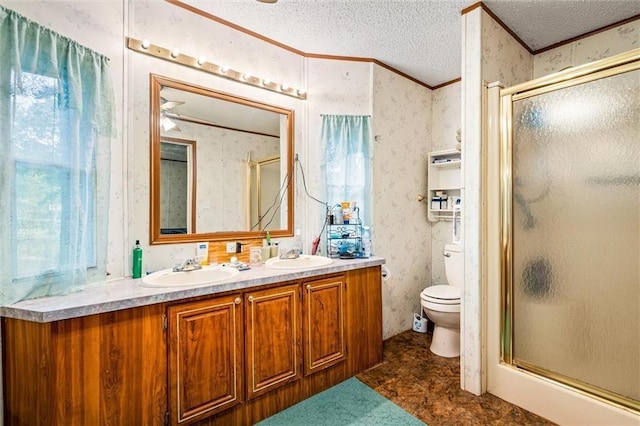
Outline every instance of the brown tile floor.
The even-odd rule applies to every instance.
[[[409,330],[384,341],[384,360],[382,364],[357,376],[363,382],[430,426],[453,425],[548,425],[555,424],[490,394],[476,396],[460,389],[460,373],[459,358],[444,358],[436,356],[430,352],[431,330],[426,335]]]

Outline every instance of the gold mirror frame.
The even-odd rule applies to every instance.
[[[292,176],[294,160],[293,155],[294,111],[279,107],[217,91],[211,89],[153,74],[150,74],[150,239],[150,245],[183,243],[209,241],[209,242],[263,238],[266,236],[266,231],[244,231],[246,230],[179,234],[161,234],[160,223],[160,211],[161,175],[160,170],[161,154],[160,150],[162,137],[160,128],[161,108],[161,91],[162,87],[168,87],[247,106],[277,113],[286,116],[287,120],[286,133],[287,146],[286,173],[283,179],[289,177],[286,187],[286,204],[287,208],[286,223],[286,228],[268,231],[272,237],[288,237],[293,236],[293,217],[294,207],[293,200],[294,188]]]

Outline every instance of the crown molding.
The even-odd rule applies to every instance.
[[[405,73],[381,61],[374,58],[364,58],[344,56],[328,55],[304,52],[255,32],[197,8],[185,3],[180,0],[165,0],[166,2],[221,24],[248,35],[256,38],[273,45],[306,58],[339,60],[348,61],[373,63],[410,80],[428,89],[432,90],[432,86]]]

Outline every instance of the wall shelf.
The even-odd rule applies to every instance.
[[[461,175],[461,152],[454,149],[428,153],[428,221],[453,220],[454,214],[453,206],[461,199],[462,180]],[[447,202],[441,202],[441,208],[434,208],[433,203],[433,198],[438,197],[438,193],[446,194]]]
[[[460,158],[456,160],[453,160],[445,162],[437,163],[430,163],[431,166],[435,168],[440,168],[455,167],[460,168],[461,162]]]

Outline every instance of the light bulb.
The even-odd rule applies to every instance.
[[[263,79],[262,84],[265,86],[267,86],[271,84],[271,81],[268,79]]]
[[[252,77],[251,73],[244,73],[242,77],[242,79],[246,81],[250,79]]]
[[[176,128],[177,127],[176,123],[171,120],[167,117],[162,117],[161,120],[161,125],[164,131],[169,131]]]
[[[180,53],[180,52],[178,48],[174,48],[171,52],[171,57],[176,58],[177,58]]]
[[[301,96],[305,95],[306,93],[306,91],[302,89],[298,89],[297,92],[298,95]]]
[[[147,49],[149,48],[151,44],[149,39],[143,39],[141,45],[141,46],[143,49]]]
[[[286,84],[282,84],[281,86],[281,90],[283,91],[287,91],[289,90],[289,86]]]
[[[206,62],[206,57],[202,56],[200,56],[197,61],[197,64],[201,66]]]
[[[229,67],[225,65],[223,65],[220,69],[221,72],[226,74],[229,69]]]

